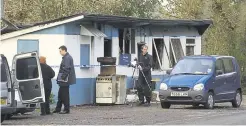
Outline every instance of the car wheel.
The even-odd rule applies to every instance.
[[[212,92],[209,92],[207,96],[207,100],[205,104],[204,105],[205,108],[208,109],[213,109],[214,107],[214,102],[215,104],[214,100],[214,96]]]
[[[7,115],[1,115],[1,123],[5,120],[6,116]]]
[[[200,104],[196,103],[191,106],[195,107],[199,107]]]
[[[164,109],[169,109],[171,105],[170,103],[165,102],[161,102],[161,107]]]
[[[232,102],[232,106],[235,108],[236,108],[240,107],[242,100],[242,95],[240,91],[238,89],[237,91],[234,98]]]

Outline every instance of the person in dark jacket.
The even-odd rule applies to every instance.
[[[41,115],[46,115],[51,114],[50,111],[50,98],[49,100],[50,96],[52,87],[52,83],[51,79],[55,76],[55,72],[54,71],[50,66],[46,64],[46,58],[44,56],[40,56],[40,63],[42,74],[44,86],[45,94],[45,103],[41,103]],[[38,73],[37,70],[38,69],[35,69],[35,73]],[[36,76],[38,76],[37,74]]]
[[[139,57],[139,58],[138,62],[140,66],[139,69],[140,70],[139,73],[138,84],[137,88],[139,100],[139,105],[144,105],[144,96],[146,100],[146,106],[150,106],[151,96],[151,81],[152,77],[151,76],[152,60],[152,56],[147,52],[148,48],[148,46],[147,45],[143,45],[142,48],[142,53]],[[146,80],[145,80],[144,75],[146,78]],[[143,75],[142,73],[143,71]],[[146,81],[147,80],[147,83]]]
[[[57,83],[59,86],[58,96],[58,100],[56,108],[54,112],[53,113],[67,114],[70,113],[70,103],[69,90],[69,86],[76,83],[76,78],[74,66],[73,59],[71,55],[67,52],[67,50],[66,46],[62,46],[58,49],[60,50],[60,54],[64,57],[62,57],[62,61],[60,65],[59,73],[58,74]],[[62,113],[61,110],[62,104],[64,104],[64,110]]]

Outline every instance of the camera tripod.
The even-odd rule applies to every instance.
[[[147,80],[146,76],[144,74],[142,69],[140,69],[139,68],[139,65],[141,67],[139,64],[138,62],[135,66],[132,66],[134,69],[132,74],[132,78],[133,88],[134,89],[130,90],[130,94],[127,94],[126,98],[126,102],[128,99],[134,99],[129,102],[132,107],[133,105],[133,103],[137,101],[134,101],[135,98],[136,100],[138,96],[137,95],[137,90],[135,89],[136,85],[135,79],[137,78],[134,78],[134,76],[137,68],[138,70],[139,69],[139,71],[139,73],[140,71],[143,76],[147,84],[150,91],[151,93],[151,88],[149,82]],[[142,85],[139,84],[139,87],[140,85],[142,89],[143,88]]]

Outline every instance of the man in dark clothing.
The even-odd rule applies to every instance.
[[[69,90],[69,86],[76,83],[76,78],[74,66],[73,59],[69,53],[67,52],[67,48],[64,46],[59,47],[60,53],[63,57],[62,58],[61,66],[60,64],[60,69],[58,75],[57,82],[60,87],[59,86],[58,96],[58,100],[56,108],[54,112],[53,113],[67,114],[70,113],[70,105]],[[62,113],[61,110],[62,104],[64,104],[64,110]],[[59,76],[60,75],[62,76]],[[64,81],[61,81],[62,80]]]
[[[44,86],[45,94],[45,103],[41,103],[41,115],[46,115],[50,114],[50,98],[49,100],[50,96],[52,87],[52,83],[51,79],[55,76],[55,72],[54,71],[50,66],[46,64],[46,58],[42,56],[40,58],[40,62],[42,74]]]
[[[152,60],[152,56],[148,54],[147,49],[148,51],[148,47],[147,45],[143,45],[142,48],[142,53],[139,58],[138,62],[140,66],[139,67],[139,73],[138,84],[137,88],[139,100],[140,101],[139,105],[141,105],[145,104],[144,101],[144,96],[146,100],[146,106],[150,106],[151,96],[151,76]],[[144,75],[146,78],[146,80],[145,80]],[[146,81],[147,80],[147,83]]]

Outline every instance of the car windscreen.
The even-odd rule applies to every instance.
[[[213,60],[211,59],[193,58],[185,58],[181,60],[176,64],[171,73],[171,75],[178,74],[210,74],[212,72],[213,64]]]
[[[1,82],[7,82],[7,77],[6,68],[4,64],[3,65],[2,61],[0,61],[1,69]]]

